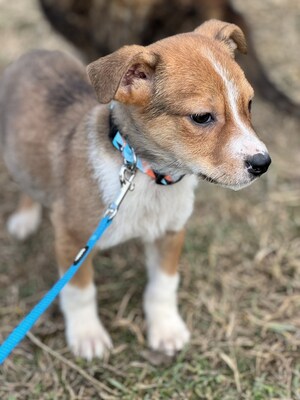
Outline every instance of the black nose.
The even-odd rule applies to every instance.
[[[268,153],[258,153],[253,156],[249,157],[246,161],[246,166],[249,172],[250,173],[256,176],[260,176],[261,175],[267,171],[269,166],[271,163],[271,159]]]

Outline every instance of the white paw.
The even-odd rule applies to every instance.
[[[97,314],[96,293],[95,285],[93,283],[82,289],[71,284],[67,284],[62,291],[60,295],[60,304],[66,320],[66,334],[67,342],[73,353],[77,356],[90,360],[95,357],[103,357],[105,353],[112,348],[112,343],[108,334],[102,324]]]
[[[166,313],[162,313],[158,312],[154,319],[153,316],[149,322],[148,320],[148,339],[150,347],[154,350],[161,351],[170,356],[174,355],[175,353],[183,348],[185,344],[187,344],[190,338],[190,333],[187,328],[184,322],[176,310]]]
[[[68,321],[67,326],[66,335],[68,344],[74,355],[84,358],[90,361],[95,357],[101,358],[113,347],[112,342],[107,332],[97,317],[92,320],[86,320],[88,321],[78,320]]]
[[[7,222],[7,228],[9,233],[14,237],[19,240],[23,240],[36,231],[39,225],[41,218],[41,208],[40,204],[34,204],[31,208],[13,213],[9,218]]]

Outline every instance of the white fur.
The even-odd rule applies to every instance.
[[[150,177],[138,171],[134,181],[135,189],[128,193],[114,220],[113,226],[106,232],[99,243],[99,248],[104,249],[115,245],[133,238],[141,238],[147,241],[153,241],[157,238],[161,237],[167,230],[172,231],[176,231],[181,230],[192,213],[194,201],[194,191],[197,181],[196,176],[186,176],[179,182],[174,185],[168,186],[157,185]],[[99,190],[106,206],[115,200],[120,190],[119,171],[122,164],[122,156],[116,149],[114,157],[105,153],[102,149],[95,132],[91,130],[90,137],[90,162],[94,170],[94,174],[99,184]],[[91,123],[91,126],[97,126],[96,123]]]
[[[230,145],[230,149],[233,155],[238,158],[242,156],[252,156],[258,153],[267,153],[267,149],[263,142],[259,140],[251,128],[246,125],[242,120],[239,114],[238,107],[239,92],[237,87],[233,81],[229,76],[228,72],[215,60],[210,53],[209,57],[215,70],[223,80],[227,93],[228,102],[230,107],[231,113],[235,122],[235,123],[239,130],[236,135],[232,139]]]
[[[146,243],[146,259],[149,277],[149,282],[146,288],[144,296],[144,311],[146,316],[149,346],[153,349],[162,351],[169,355],[173,355],[177,351],[182,349],[185,344],[189,341],[190,334],[186,326],[178,312],[177,301],[177,290],[179,282],[179,274],[169,275],[163,272],[160,267],[160,261],[158,252],[154,243]]]
[[[35,203],[29,208],[23,209],[12,214],[9,218],[7,222],[7,226],[8,232],[18,240],[23,240],[36,231],[40,223],[41,219],[41,209],[42,211],[41,204]]]
[[[67,343],[75,355],[91,360],[94,357],[102,357],[106,351],[112,348],[112,342],[107,332],[103,326],[97,314],[96,289],[94,284],[91,284],[85,288],[81,289],[71,284],[67,284],[60,294],[60,305],[66,321],[66,333]]]
[[[157,184],[146,175],[138,171],[134,181],[135,189],[128,193],[113,222],[113,226],[107,230],[98,245],[100,249],[108,248],[132,238],[140,238],[147,242],[147,262],[150,280],[145,292],[144,303],[148,329],[148,339],[151,348],[162,351],[171,355],[185,345],[189,339],[190,335],[183,321],[178,313],[177,304],[177,291],[179,275],[170,276],[160,271],[157,251],[153,242],[168,231],[177,231],[181,230],[192,213],[194,201],[194,191],[197,181],[196,176],[187,176],[174,185],[165,187]],[[90,146],[89,150],[90,162],[99,185],[99,189],[103,200],[107,206],[115,200],[120,190],[119,171],[122,164],[122,155],[116,151],[111,154],[106,154],[98,140],[96,132],[91,129],[89,140]],[[95,121],[97,109],[90,122],[90,127],[97,126]]]

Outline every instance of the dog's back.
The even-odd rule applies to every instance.
[[[53,52],[38,50],[24,55],[17,61],[9,66],[4,73],[0,87],[0,91],[1,145],[5,161],[10,172],[16,181],[26,190],[30,189],[32,194],[45,204],[51,200],[45,186],[45,182],[47,187],[55,187],[53,165],[59,170],[59,164],[64,161],[61,154],[77,131],[69,127],[76,127],[85,113],[96,103],[93,89],[89,83],[83,66],[73,58],[57,51]],[[55,163],[52,162],[55,157]]]

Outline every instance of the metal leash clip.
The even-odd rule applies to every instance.
[[[129,190],[132,191],[134,190],[134,185],[133,181],[135,177],[136,173],[136,167],[137,159],[134,151],[131,148],[132,152],[133,161],[130,162],[124,158],[122,166],[119,173],[119,177],[121,185],[121,189],[115,201],[110,204],[104,216],[109,216],[109,220],[112,220],[116,215],[122,202]]]

